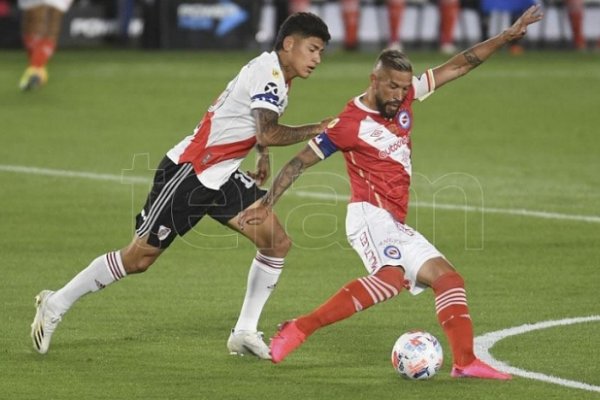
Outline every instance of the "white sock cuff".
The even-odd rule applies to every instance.
[[[113,251],[115,252],[110,252],[105,255],[106,259],[106,264],[110,273],[116,282],[127,275],[123,265],[121,256],[120,251]]]
[[[277,275],[281,274],[284,264],[284,258],[266,256],[257,251],[253,264],[263,271],[268,273]]]

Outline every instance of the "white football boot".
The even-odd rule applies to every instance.
[[[248,354],[253,355],[259,358],[269,360],[271,359],[270,350],[263,340],[263,332],[252,331],[244,330],[236,331],[232,329],[231,333],[227,342],[227,346],[231,355],[236,355],[243,356]]]
[[[52,335],[61,319],[61,315],[55,313],[48,307],[48,300],[55,292],[48,290],[42,290],[35,298],[36,315],[32,324],[31,325],[31,336],[34,349],[44,355],[48,350]]]

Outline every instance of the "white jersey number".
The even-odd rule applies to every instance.
[[[241,182],[242,182],[247,189],[250,189],[255,184],[255,180],[244,173],[240,171],[237,171],[233,176]]]

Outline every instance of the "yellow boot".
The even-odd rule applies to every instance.
[[[19,86],[22,91],[27,91],[34,90],[46,84],[48,80],[48,75],[45,67],[37,67],[29,66],[25,71],[22,76],[20,81]]]

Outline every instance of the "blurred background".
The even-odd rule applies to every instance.
[[[154,49],[270,49],[277,27],[289,12],[297,10],[309,10],[321,16],[329,26],[332,36],[332,47],[341,47],[351,50],[369,50],[381,48],[393,42],[409,49],[441,49],[448,53],[496,33],[508,25],[514,14],[531,2],[514,0],[422,0],[384,1],[368,0],[354,1],[206,0],[75,0],[64,16],[58,42],[60,48],[113,46]],[[531,27],[530,33],[522,43],[523,47],[573,49],[584,50],[600,48],[600,0],[543,0],[546,16],[542,22]],[[22,14],[16,0],[0,0],[0,48],[22,48],[21,30]],[[442,38],[441,26],[445,21],[450,29],[446,39]],[[390,23],[398,30],[391,36]],[[389,13],[399,12],[395,22]]]

